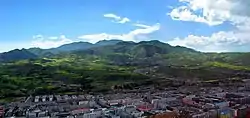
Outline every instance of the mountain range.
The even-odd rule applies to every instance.
[[[195,50],[190,49],[183,47],[178,46],[176,47],[170,46],[169,44],[163,43],[159,41],[153,40],[155,41],[143,41],[138,43],[132,42],[126,42],[121,40],[117,40],[113,39],[115,40],[103,40],[98,42],[94,44],[87,42],[76,42],[68,44],[63,45],[56,48],[46,49],[36,48],[24,49],[20,49],[22,50],[17,49],[7,52],[1,53],[0,56],[0,61],[4,61],[5,62],[9,61],[13,61],[25,59],[32,59],[40,57],[49,57],[57,54],[64,53],[77,52],[81,51],[87,53],[100,53],[98,54],[105,53],[130,53],[138,56],[151,56],[155,54],[156,53],[161,54],[165,54],[169,52],[175,52],[190,51],[194,52]]]
[[[94,44],[86,42],[79,42],[63,45],[57,48],[46,49],[34,48],[17,50],[18,49],[3,53],[0,54],[0,98],[3,97],[24,96],[28,94],[53,94],[79,91],[80,89],[75,87],[62,87],[62,86],[74,84],[81,85],[81,89],[92,91],[96,92],[109,91],[114,86],[127,86],[127,83],[134,83],[131,85],[143,85],[146,83],[153,83],[170,78],[185,80],[205,81],[209,81],[233,79],[243,79],[250,78],[250,53],[230,52],[232,53],[206,53],[197,51],[189,48],[178,46],[173,46],[156,40],[137,42],[130,42],[118,40],[104,40]]]
[[[250,66],[250,62],[248,60],[250,57],[250,53],[231,52],[227,53],[205,53],[194,50],[189,48],[178,46],[172,46],[166,43],[161,42],[157,40],[145,41],[138,42],[138,43],[130,41],[125,41],[119,40],[113,39],[115,40],[103,40],[98,42],[94,44],[87,42],[76,42],[68,44],[63,45],[56,48],[46,49],[35,48],[25,49],[16,49],[8,52],[0,53],[0,62],[9,62],[28,59],[32,59],[51,58],[56,57],[63,58],[68,55],[85,55],[97,56],[106,59],[111,63],[114,63],[119,65],[130,64],[141,63],[141,64],[145,63],[150,64],[150,63],[165,62],[164,64],[173,65],[177,65],[181,66],[193,64],[200,64],[204,62],[217,62],[230,64],[238,66]]]
[[[121,40],[117,40],[113,39],[115,40],[103,40],[98,42],[94,44],[87,42],[76,42],[68,44],[63,45],[56,48],[44,49],[38,48],[34,48],[24,49],[24,48],[20,50],[18,49],[12,50],[8,52],[0,53],[0,61],[5,61],[3,62],[9,61],[13,61],[25,59],[29,59],[41,57],[46,57],[54,55],[61,53],[76,51],[89,49],[91,48],[103,46],[109,45],[113,45],[119,42],[123,42]]]

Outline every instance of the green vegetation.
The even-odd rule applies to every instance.
[[[235,70],[245,70],[250,71],[250,67],[242,66],[232,65],[227,63],[215,62],[210,62],[206,63],[207,66],[211,66],[221,68],[225,68]]]
[[[25,96],[29,94],[33,94],[64,93],[76,92],[91,91],[99,91],[110,90],[113,85],[120,84],[124,82],[132,82],[141,81],[149,77],[140,74],[132,73],[135,67],[123,66],[118,66],[109,64],[106,60],[96,56],[83,56],[83,57],[75,55],[66,55],[63,57],[59,57],[38,59],[32,60],[23,60],[12,62],[6,63],[0,67],[0,94],[2,98],[9,97],[14,97]]]
[[[232,78],[247,78],[249,75],[245,73],[250,72],[250,61],[248,61],[250,53],[202,53],[183,47],[173,47],[167,44],[156,41],[146,41],[138,43],[130,42],[121,42],[118,40],[113,40],[110,46],[108,41],[100,42],[98,44],[80,43],[68,44],[57,49],[57,48],[45,50],[34,48],[28,50],[16,50],[6,53],[0,54],[0,77],[0,98],[5,98],[21,96],[26,96],[30,94],[52,94],[75,93],[92,91],[95,92],[103,92],[108,91],[114,88],[118,89],[123,88],[131,89],[131,87],[137,86],[146,81],[158,76],[162,78],[169,77],[188,79],[198,78],[199,79],[209,81],[215,81],[219,79]],[[82,48],[81,45],[88,45],[89,47]]]

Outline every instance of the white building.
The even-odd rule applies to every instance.
[[[165,99],[153,99],[151,102],[152,105],[153,103],[153,109],[165,109],[167,105],[167,100]]]
[[[49,101],[53,101],[53,95],[50,95],[49,97]]]
[[[45,102],[46,100],[46,96],[42,96],[42,102]]]
[[[35,98],[34,102],[39,102],[39,96],[35,96]]]

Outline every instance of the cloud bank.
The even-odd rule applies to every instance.
[[[167,14],[174,20],[202,23],[212,26],[220,25],[226,22],[230,22],[229,23],[236,28],[230,31],[222,31],[216,32],[208,36],[204,36],[190,35],[184,38],[176,38],[173,40],[167,42],[173,45],[179,45],[193,48],[202,51],[216,52],[221,51],[234,51],[232,47],[237,47],[250,45],[250,9],[249,11],[250,4],[250,0],[179,0],[180,4],[181,3],[185,5],[173,8],[171,12]]]
[[[139,28],[134,30],[127,33],[121,34],[109,34],[105,33],[93,34],[83,35],[78,37],[78,38],[83,40],[86,41],[93,43],[95,43],[101,40],[119,39],[121,40],[128,41],[136,41],[144,39],[146,39],[148,34],[150,34],[160,29],[160,24],[157,23],[157,24],[151,26],[143,25],[143,28]],[[142,27],[141,25],[140,27]]]

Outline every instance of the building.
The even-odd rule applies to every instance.
[[[71,114],[75,115],[80,114],[86,113],[91,111],[90,110],[89,108],[81,108],[79,109],[78,109],[71,111]]]
[[[0,118],[3,118],[4,116],[4,107],[0,106]]]
[[[34,102],[39,102],[39,98],[41,98],[39,96],[35,96]]]
[[[153,99],[151,102],[152,106],[153,104],[153,109],[166,109],[167,103],[167,99]]]

